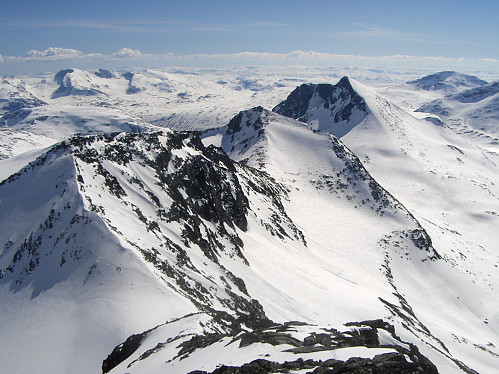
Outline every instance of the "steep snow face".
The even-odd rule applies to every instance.
[[[407,82],[423,90],[430,91],[442,91],[446,93],[455,93],[467,89],[474,88],[486,85],[488,83],[474,76],[460,73],[453,71],[443,71],[412,81]]]
[[[497,156],[471,144],[437,120],[433,122],[417,118],[396,105],[370,88],[351,80],[353,88],[366,102],[370,112],[365,119],[347,134],[341,138],[365,163],[376,179],[406,205],[417,216],[429,221],[440,227],[446,227],[465,234],[468,241],[492,250],[497,237],[492,228],[496,219],[498,189]],[[477,217],[481,217],[485,221],[477,221]],[[470,207],[470,201],[475,202]]]
[[[353,89],[347,77],[343,77],[336,85],[324,84],[312,85],[314,84],[304,84],[296,88],[287,98],[287,99],[275,107],[273,111],[282,115],[300,120],[309,124],[313,129],[317,130],[326,131],[336,136],[341,137],[347,133],[364,119],[368,113],[368,110],[364,100]]]
[[[404,204],[428,230],[437,248],[445,249],[450,261],[468,268],[474,263],[473,279],[495,288],[499,279],[493,269],[497,261],[496,245],[499,235],[495,228],[498,223],[499,195],[497,166],[499,162],[498,156],[472,144],[446,127],[416,118],[367,87],[355,82],[354,87],[365,99],[372,112],[365,121],[341,139],[364,161],[367,168],[377,180]]]
[[[145,329],[151,323],[160,323],[167,316],[181,315],[197,309],[163,285],[133,252],[127,250],[96,213],[90,209],[79,189],[78,176],[74,158],[65,146],[58,146],[0,186],[1,225],[0,290],[2,302],[0,309],[2,344],[0,359],[3,369],[10,372],[41,372],[98,372],[100,368],[98,361],[102,352],[128,335],[130,329]],[[32,359],[20,363],[21,351],[31,352]]]
[[[384,275],[373,268],[368,269],[367,263],[384,263],[384,254],[379,241],[399,230],[419,230],[419,226],[405,209],[379,186],[367,173],[358,159],[335,138],[328,135],[315,133],[303,124],[268,111],[262,111],[259,118],[261,135],[256,143],[250,148],[242,152],[236,148],[231,152],[229,147],[229,155],[267,173],[288,187],[288,198],[284,204],[285,209],[291,219],[304,234],[308,250],[297,256],[307,258],[307,266],[292,254],[275,249],[266,255],[252,257],[259,265],[269,269],[266,284],[272,285],[272,289],[281,288],[287,295],[286,299],[297,305],[286,309],[278,302],[270,300],[262,303],[273,318],[298,318],[290,310],[300,311],[299,319],[341,322],[341,316],[352,314],[359,318],[368,317],[364,313],[371,308],[381,314],[384,307],[373,293],[360,286],[368,278],[382,289],[384,282],[388,292],[393,292]],[[325,308],[319,300],[332,294],[337,295],[338,316],[329,308]],[[417,258],[438,257],[430,247],[422,251],[414,249],[410,241],[404,244],[409,246]],[[252,123],[245,123],[244,119],[254,116],[255,111],[241,114],[241,134],[246,126],[252,129]],[[367,308],[363,311],[354,310],[352,300],[363,299]],[[299,288],[302,278],[304,283],[318,286],[313,294]],[[222,143],[234,136],[227,130]],[[309,266],[314,267],[320,264],[321,268],[311,272]],[[329,284],[331,277],[336,278],[338,283]],[[243,143],[240,138],[234,137],[237,145]],[[370,235],[363,235],[368,227]],[[254,248],[262,247],[255,242]],[[291,273],[285,269],[295,269]]]
[[[369,116],[340,139],[362,159],[366,167],[381,185],[389,190],[418,219],[429,234],[445,265],[440,271],[442,277],[439,283],[460,302],[456,303],[450,297],[447,302],[459,308],[449,314],[461,315],[460,308],[473,310],[478,299],[481,307],[468,315],[469,322],[482,331],[487,338],[477,345],[487,344],[497,338],[489,323],[497,325],[496,302],[489,299],[499,285],[497,243],[499,239],[497,230],[499,201],[499,176],[497,171],[498,157],[475,146],[453,132],[447,127],[414,117],[364,85],[352,81],[353,88],[365,101],[370,110]],[[469,343],[456,343],[456,336],[475,335],[467,327],[458,332],[451,326],[430,314],[420,318],[430,330],[443,333],[440,337],[446,346],[459,350]],[[464,361],[474,363],[476,351],[472,349],[462,356]],[[412,290],[403,293],[410,299],[417,293],[409,283],[402,282]],[[401,277],[407,277],[406,269],[399,268],[391,271]],[[293,168],[294,162],[289,164],[282,162],[282,169]],[[305,155],[305,160],[316,155]]]

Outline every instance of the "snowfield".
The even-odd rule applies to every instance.
[[[180,373],[237,370],[302,373],[328,369],[358,371],[377,366],[389,372],[492,373],[499,366],[499,251],[499,173],[497,84],[456,72],[443,72],[424,77],[408,74],[389,80],[362,70],[353,71],[359,81],[330,70],[264,71],[258,68],[203,71],[158,70],[88,71],[74,69],[28,77],[5,77],[0,85],[0,352],[1,371],[16,373]]]

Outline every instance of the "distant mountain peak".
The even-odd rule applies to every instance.
[[[326,84],[303,84],[290,93],[288,97],[274,108],[273,111],[282,115],[300,120],[307,123],[314,129],[329,132],[339,137],[343,136],[364,119],[368,113],[366,102],[357,92],[353,87],[348,77],[344,76],[336,85]]]
[[[140,92],[141,90],[140,88],[133,85],[132,82],[133,78],[135,74],[129,71],[125,73],[124,73],[121,75],[124,79],[128,81],[128,87],[126,91],[127,94],[134,94]]]
[[[407,83],[412,84],[421,89],[428,91],[434,91],[439,90],[447,92],[456,92],[462,89],[465,89],[479,87],[487,84],[487,82],[482,80],[475,76],[465,74],[452,71],[441,71],[416,80],[410,81]]]
[[[98,78],[86,71],[71,69],[64,69],[66,70],[61,70],[55,75],[54,79],[59,85],[58,89],[52,93],[52,98],[56,98],[64,96],[74,95],[83,96],[90,96],[103,93],[100,88],[93,80]]]

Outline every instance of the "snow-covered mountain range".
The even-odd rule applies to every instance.
[[[494,142],[497,84],[447,71],[401,85],[371,88],[351,78],[308,80],[277,76],[208,73],[198,76],[159,71],[85,71],[68,68],[55,74],[23,78],[4,77],[1,86],[0,155],[0,333],[2,337],[0,365],[7,372],[137,373],[334,372],[447,372],[492,373],[499,363],[499,301],[496,294],[499,283],[499,158]],[[491,137],[487,140],[460,129],[460,121]],[[446,114],[435,109],[435,99],[448,105]]]
[[[499,81],[495,81],[478,87],[468,89],[455,94],[446,96],[432,101],[420,107],[417,111],[432,113],[437,115],[452,127],[454,131],[469,137],[473,138],[485,147],[496,150],[499,143]]]

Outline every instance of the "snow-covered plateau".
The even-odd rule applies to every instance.
[[[499,366],[499,83],[451,71],[422,76],[418,72],[293,68],[186,69],[66,70],[23,77],[2,77],[0,86],[0,371],[7,373],[343,373],[494,373]]]

